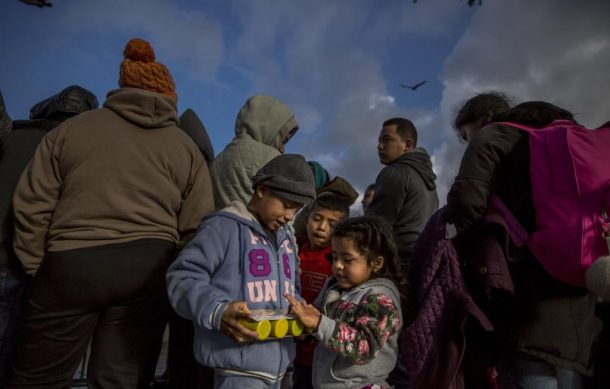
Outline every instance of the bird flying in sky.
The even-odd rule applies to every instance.
[[[425,80],[413,85],[409,85],[399,84],[401,87],[413,90],[414,91],[421,86],[426,83],[426,80]]]
[[[49,2],[45,0],[18,0],[24,4],[36,6],[40,8],[47,7],[52,7],[52,3]]]

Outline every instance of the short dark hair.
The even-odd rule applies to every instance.
[[[371,183],[373,184],[369,184],[366,188],[364,193],[368,192],[375,189],[375,183]]]
[[[416,147],[417,145],[417,131],[413,123],[409,120],[405,118],[397,117],[384,121],[382,127],[390,126],[395,125],[397,132],[403,141],[410,139],[413,141],[413,146]]]
[[[497,91],[490,91],[478,94],[468,100],[458,109],[453,123],[455,130],[459,131],[462,126],[482,120],[481,126],[483,127],[491,122],[491,117],[510,109],[512,99],[505,94]],[[463,134],[459,134],[461,139],[466,140]]]
[[[348,217],[350,212],[349,208],[349,204],[348,200],[344,197],[336,195],[332,193],[322,193],[316,197],[312,204],[310,208],[309,214],[312,214],[316,208],[321,208],[333,211],[340,212],[344,213]]]

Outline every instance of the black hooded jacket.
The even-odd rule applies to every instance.
[[[215,156],[213,147],[207,131],[204,125],[196,113],[190,108],[189,108],[183,112],[179,119],[179,127],[188,134],[190,138],[194,141],[197,146],[202,153],[209,167]]]
[[[78,114],[98,107],[98,101],[94,94],[79,86],[69,86],[59,93],[34,105],[30,111],[30,120],[17,120],[12,123],[12,130],[4,140],[0,160],[0,218],[1,222],[0,229],[0,264],[19,264],[12,247],[14,232],[14,222],[12,204],[12,197],[19,178],[32,157],[39,143],[48,132],[56,127],[63,121]]]
[[[401,261],[408,261],[414,249],[416,241],[431,216],[438,208],[439,204],[435,181],[436,177],[433,171],[430,157],[425,149],[417,148],[405,154],[382,170],[376,179],[374,196],[367,210],[367,215],[380,216],[389,222],[393,227],[396,241]]]

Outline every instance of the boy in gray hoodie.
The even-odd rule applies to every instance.
[[[294,339],[288,338],[256,342],[256,333],[243,326],[239,320],[249,319],[251,309],[287,309],[289,305],[283,294],[299,296],[300,290],[297,250],[292,232],[287,223],[292,220],[296,211],[315,197],[313,176],[303,156],[287,154],[275,158],[262,167],[252,179],[254,192],[247,205],[239,201],[232,202],[226,208],[203,219],[195,237],[181,253],[167,273],[168,291],[171,303],[178,314],[193,321],[195,326],[195,357],[202,364],[214,368],[215,388],[278,388],[286,369],[295,357]]]

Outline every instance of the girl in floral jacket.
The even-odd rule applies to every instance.
[[[401,296],[406,278],[401,274],[391,228],[387,223],[373,217],[357,217],[345,221],[336,227],[332,239],[333,273],[322,290],[316,303],[317,308],[288,296],[293,312],[320,343],[315,350],[313,368],[313,387],[318,388],[389,388],[386,379],[395,366],[397,355],[397,342],[402,324]]]

